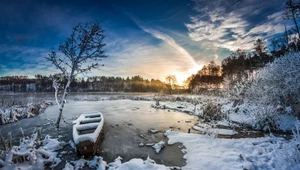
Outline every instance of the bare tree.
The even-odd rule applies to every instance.
[[[67,83],[63,87],[63,94],[60,101],[58,99],[58,93],[59,85],[57,80],[53,79],[53,86],[55,89],[55,94],[56,102],[58,106],[59,110],[59,114],[56,123],[56,127],[59,128],[60,121],[62,117],[63,107],[64,109],[65,100],[68,94],[68,89],[70,86],[70,84],[75,76],[82,73],[86,73],[92,69],[99,67],[98,61],[108,56],[104,54],[103,48],[105,45],[103,42],[104,36],[104,31],[98,22],[91,22],[91,23],[81,24],[81,23],[74,27],[72,32],[69,38],[68,37],[64,43],[60,43],[58,50],[62,55],[57,54],[55,51],[51,51],[49,55],[50,56],[45,58],[52,63],[61,73],[67,80]]]
[[[175,75],[168,75],[166,78],[166,83],[171,86],[175,86],[173,85],[177,84],[177,80]]]
[[[298,38],[300,38],[300,34],[299,27],[297,22],[297,18],[299,18],[300,14],[300,4],[299,0],[287,0],[285,3],[285,10],[283,14],[283,18],[286,19],[293,19],[294,25],[295,25],[298,36]]]
[[[168,92],[169,93],[170,93],[171,95],[172,91],[177,83],[177,80],[175,75],[169,75],[166,77],[166,81]]]

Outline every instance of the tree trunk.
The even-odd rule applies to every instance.
[[[66,99],[68,93],[67,92],[68,89],[72,80],[71,78],[69,79],[68,80],[68,81],[64,89],[64,92],[60,102],[59,110],[59,114],[56,122],[56,127],[59,128],[60,120],[61,122],[63,108],[65,103],[65,99]]]

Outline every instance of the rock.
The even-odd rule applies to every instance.
[[[159,132],[159,131],[152,128],[151,127],[148,131],[155,134]]]

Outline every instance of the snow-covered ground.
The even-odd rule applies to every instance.
[[[288,169],[300,169],[300,154],[296,144],[300,141],[287,141],[281,138],[273,137],[254,138],[232,139],[220,139],[205,135],[181,133],[177,132],[168,132],[167,135],[169,139],[168,144],[173,144],[177,142],[183,143],[185,147],[182,151],[186,153],[184,157],[187,161],[187,165],[182,168],[183,169],[195,170],[200,169],[210,170],[221,169],[227,170],[234,169],[277,169],[281,170]]]
[[[169,138],[168,145],[171,145],[178,142],[182,143],[186,147],[182,148],[182,152],[185,153],[184,158],[186,159],[187,165],[180,169],[186,170],[197,170],[201,169],[208,170],[227,170],[246,169],[250,170],[255,169],[267,169],[286,170],[284,169],[296,170],[300,168],[300,154],[297,145],[299,141],[292,140],[288,141],[282,138],[274,137],[253,138],[231,139],[219,139],[207,135],[191,134],[179,132],[167,131],[165,135]],[[123,162],[121,157],[116,158],[114,162],[107,163],[100,157],[95,156],[91,161],[82,159],[68,163],[65,167],[65,170],[69,170],[82,168],[83,166],[87,166],[91,168],[96,168],[100,170],[106,168],[110,170],[116,169],[121,170],[166,170],[179,168],[180,167],[169,167],[157,164],[149,157],[145,160],[134,158],[127,162]]]
[[[224,139],[216,138],[216,135],[233,135],[237,133],[234,129],[221,129],[206,123],[200,123],[193,125],[194,130],[210,133],[198,134],[192,134],[180,132],[167,131],[165,134],[169,140],[167,144],[160,142],[153,146],[157,153],[164,147],[177,143],[181,143],[185,146],[181,148],[187,163],[182,169],[192,170],[205,169],[203,170],[220,169],[289,169],[293,170],[300,169],[300,153],[298,147],[300,143],[300,136],[298,131],[294,131],[294,139],[288,140],[270,135],[258,138]],[[258,109],[256,105],[249,103],[240,104],[235,106],[233,101],[219,97],[195,96],[182,96],[164,96],[159,98],[158,96],[135,98],[135,100],[153,100],[153,107],[160,109],[166,109],[179,111],[194,115],[201,116],[207,103],[212,102],[220,106],[225,119],[213,123],[215,124],[229,127],[236,122],[249,125],[255,128],[259,122],[257,113]],[[131,159],[130,161],[122,162],[122,158],[118,157],[114,162],[107,163],[101,156],[96,156],[91,160],[80,159],[75,161],[70,161],[65,164],[65,170],[79,169],[85,166],[94,169],[117,169],[121,170],[138,169],[156,170],[161,169],[174,169],[177,167],[169,167],[157,164],[149,157],[145,160],[138,158]],[[289,114],[281,114],[276,119],[276,128],[283,130],[291,130],[300,125],[296,118]],[[0,165],[7,167],[25,167],[29,165],[23,163],[17,164],[8,164],[6,159],[1,159]],[[52,147],[44,143],[43,149],[51,153],[56,149],[51,149]],[[154,99],[160,98],[160,105],[156,107]],[[59,160],[53,152],[51,160]],[[52,145],[57,146],[58,142]],[[43,161],[44,158],[37,158]],[[283,108],[288,111],[289,108]],[[53,166],[57,163],[54,161]]]
[[[222,169],[226,170],[235,169],[277,169],[281,170],[289,169],[293,170],[300,169],[299,135],[297,139],[297,132],[294,139],[288,140],[279,137],[271,136],[256,138],[226,139],[215,138],[215,136],[219,134],[226,135],[233,135],[237,133],[235,130],[227,129],[221,129],[215,128],[205,123],[199,123],[193,127],[193,129],[211,133],[205,133],[209,135],[193,134],[178,132],[168,131],[164,134],[169,138],[168,145],[182,143],[184,147],[182,151],[186,160],[187,165],[180,169],[193,170],[197,170],[201,169],[208,170]],[[216,124],[225,126],[229,126],[232,121],[238,122],[244,124],[250,125],[254,127],[257,122],[254,116],[248,114],[251,112],[255,112],[256,108],[248,104],[244,104],[237,107],[233,107],[233,102],[219,98],[218,103],[222,105],[222,110],[227,116],[226,120],[217,121]],[[175,167],[169,167],[157,164],[150,158],[144,160],[137,158],[122,163],[122,158],[118,157],[113,163],[101,163],[101,165],[105,165],[109,169],[117,169],[121,170],[138,169],[156,170],[171,169],[175,169]],[[206,103],[202,101],[193,103],[182,101],[167,101],[161,102],[159,106],[153,105],[151,106],[160,109],[167,109],[174,110],[196,115],[201,115],[203,111],[203,108]],[[286,130],[294,129],[295,125],[298,125],[296,118],[290,115],[280,115],[278,118],[279,129]],[[78,166],[75,162],[74,167]],[[91,163],[87,163],[88,167]],[[162,147],[156,147],[160,149]]]
[[[166,109],[178,111],[202,117],[205,107],[209,103],[213,103],[217,105],[220,105],[222,114],[224,115],[224,119],[216,122],[217,124],[224,125],[229,125],[233,122],[240,123],[238,124],[248,125],[254,128],[267,130],[263,126],[261,121],[268,118],[264,114],[266,113],[261,113],[261,108],[253,103],[244,103],[240,105],[234,106],[234,102],[228,99],[220,97],[194,96],[187,96],[181,99],[184,101],[168,101],[160,102],[160,105],[153,104],[152,107],[160,109]],[[287,114],[278,114],[274,112],[272,119],[272,122],[268,122],[273,125],[272,126],[278,130],[282,130],[284,131],[293,129],[297,123],[297,118],[291,114],[289,114],[289,108],[285,108]]]

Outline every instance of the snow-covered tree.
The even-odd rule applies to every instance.
[[[266,105],[272,105],[276,106],[279,105],[295,107],[300,101],[300,73],[299,75],[300,69],[300,53],[291,53],[275,60],[274,62],[259,70],[259,72],[256,76],[250,87],[246,92],[246,96],[250,99],[254,101],[259,101]]]
[[[60,101],[58,98],[58,86],[57,81],[54,81],[53,85],[55,89],[55,97],[59,110],[59,114],[56,123],[57,128],[59,128],[59,124],[61,119],[64,106],[70,84],[76,75],[83,73],[86,73],[92,69],[99,66],[98,61],[99,61],[107,56],[104,54],[103,47],[106,45],[103,43],[104,35],[104,31],[100,25],[100,24],[96,22],[82,24],[81,23],[74,27],[70,37],[66,39],[66,41],[60,44],[58,50],[60,53],[57,54],[55,51],[51,51],[49,55],[50,56],[45,58],[52,63],[62,74],[67,80],[67,82],[63,88],[63,94]]]
[[[225,78],[225,88],[230,96],[234,98],[250,101],[257,104],[262,108],[267,107],[271,109],[281,107],[290,107],[294,112],[295,116],[300,117],[300,73],[300,53],[289,53],[284,56],[277,59],[273,62],[268,64],[264,67],[253,72],[249,72],[249,74],[241,79],[237,81],[233,81],[230,79]],[[263,109],[262,112],[266,113]]]

